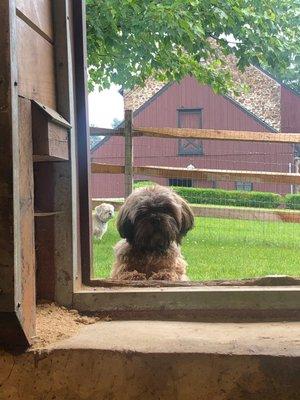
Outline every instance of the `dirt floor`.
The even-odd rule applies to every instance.
[[[32,349],[36,349],[43,348],[59,341],[70,337],[77,333],[83,326],[93,324],[104,319],[97,317],[92,317],[80,315],[77,310],[69,310],[64,307],[58,306],[54,303],[45,303],[37,304],[36,317],[36,336],[34,337]]]

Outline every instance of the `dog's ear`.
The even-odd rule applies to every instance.
[[[101,205],[99,205],[95,207],[95,211],[98,216],[100,216],[101,212]]]
[[[191,208],[185,200],[181,199],[182,215],[181,227],[180,232],[180,236],[184,236],[189,230],[193,228],[194,224],[194,217],[193,212]]]
[[[118,214],[117,224],[117,228],[121,237],[127,239],[130,243],[133,239],[133,233],[134,235],[133,225],[128,215],[127,208],[123,206],[120,210]]]

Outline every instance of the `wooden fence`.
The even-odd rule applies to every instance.
[[[300,174],[296,173],[288,173],[259,171],[237,170],[205,169],[192,169],[173,167],[151,166],[133,166],[133,137],[139,137],[144,136],[151,137],[200,139],[257,142],[280,143],[288,143],[293,144],[300,143],[300,133],[279,133],[257,132],[202,129],[174,128],[139,128],[133,127],[132,120],[132,111],[126,109],[124,128],[112,129],[90,127],[90,136],[123,136],[125,139],[125,166],[100,163],[92,163],[91,168],[92,173],[125,174],[125,198],[131,193],[133,186],[133,178],[134,174],[157,177],[184,179],[193,179],[211,181],[219,180],[224,181],[233,181],[242,180],[260,183],[275,183],[295,185],[300,185]]]

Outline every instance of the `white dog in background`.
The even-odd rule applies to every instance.
[[[110,204],[104,203],[101,204],[97,206],[96,206],[92,213],[93,232],[93,236],[98,239],[102,239],[103,236],[107,230],[108,226],[108,222],[114,215],[114,206]]]

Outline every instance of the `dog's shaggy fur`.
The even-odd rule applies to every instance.
[[[114,216],[114,206],[110,204],[104,203],[101,204],[95,207],[95,209],[92,213],[92,214],[93,236],[98,239],[102,239],[103,236],[107,230],[108,225],[108,221]]]
[[[171,189],[159,185],[135,190],[127,199],[119,212],[117,224],[118,230],[123,239],[115,246],[115,255],[116,259],[110,278],[118,280],[161,280],[180,281],[187,280],[186,269],[187,265],[180,251],[180,244],[183,237],[194,225],[194,217],[192,211],[186,202]]]

